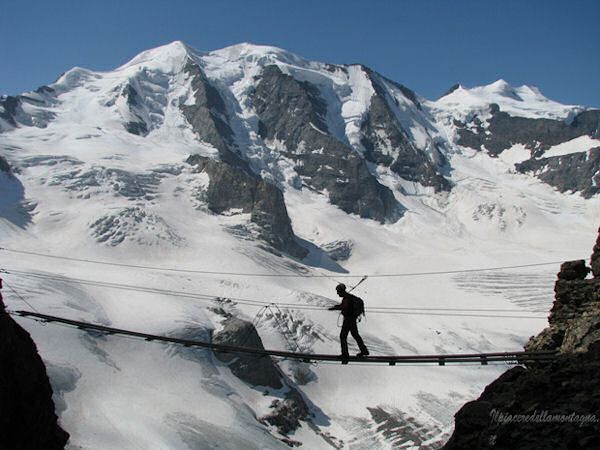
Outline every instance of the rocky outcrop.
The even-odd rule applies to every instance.
[[[259,136],[267,143],[276,141],[284,143],[286,149],[281,152],[283,156],[294,162],[294,168],[305,184],[314,189],[327,192],[331,203],[339,207],[344,211],[383,222],[397,219],[401,208],[390,189],[380,184],[370,172],[364,159],[350,147],[330,135],[325,119],[327,112],[327,104],[321,97],[317,88],[307,82],[301,82],[284,73],[275,65],[264,67],[251,98],[260,121],[258,125]]]
[[[591,257],[591,270],[595,278],[600,278],[600,228],[599,230],[599,235],[597,240],[593,249],[593,253]]]
[[[56,104],[55,90],[47,86],[42,86],[36,90],[17,96],[6,96],[4,95],[0,97],[0,125],[0,132],[4,131],[7,124],[9,129],[18,125],[33,126],[41,128],[45,128],[51,120],[55,118],[55,113],[50,110],[50,107]],[[4,127],[2,121],[6,122]]]
[[[25,188],[15,174],[19,172],[19,168],[11,167],[11,165],[4,157],[0,156],[0,192],[2,192],[2,202],[0,202],[0,217],[21,228],[25,228],[31,223],[32,217],[32,212],[35,208],[36,204],[25,199]]]
[[[29,334],[14,321],[5,311],[5,306],[0,297],[0,448],[13,450],[42,449],[63,449],[70,436],[58,425],[52,395],[52,391],[45,367]]]
[[[197,171],[207,173],[210,179],[206,194],[207,207],[214,213],[219,214],[234,210],[238,210],[244,213],[250,213],[250,221],[259,228],[258,238],[263,240],[276,249],[300,258],[304,257],[309,252],[297,243],[286,208],[282,192],[275,186],[261,179],[228,164],[198,155],[191,155],[186,162],[196,167]]]
[[[522,144],[528,149],[532,151],[532,156],[538,157],[551,147],[583,135],[597,136],[600,122],[600,110],[592,110],[581,113],[569,124],[563,121],[541,118],[529,118],[512,116],[505,112],[501,111],[497,104],[490,104],[490,116],[485,125],[476,115],[468,125],[459,121],[454,122],[458,128],[459,138],[457,144],[479,150],[485,148],[490,155],[495,156],[517,144]]]
[[[361,126],[361,143],[365,150],[365,156],[368,161],[388,167],[405,180],[421,183],[422,185],[434,187],[435,191],[449,190],[451,186],[450,182],[443,176],[437,163],[431,160],[426,153],[416,148],[407,132],[403,128],[389,105],[394,103],[386,92],[380,76],[368,69],[364,69],[376,93],[371,97],[369,109]],[[413,92],[404,86],[388,81],[400,89],[404,95],[412,101],[418,109],[422,108]],[[446,164],[445,159],[438,150],[434,151],[442,166]]]
[[[260,418],[261,422],[276,427],[279,433],[286,435],[300,427],[300,420],[307,420],[309,412],[309,407],[297,389],[290,385],[287,379],[269,356],[258,356],[250,354],[242,354],[215,352],[216,357],[227,364],[232,373],[245,382],[253,386],[258,386],[268,389],[264,392],[269,394],[269,389],[283,392],[280,398],[273,400],[270,406],[271,412]],[[264,350],[263,344],[253,324],[249,322],[233,317],[228,317],[223,323],[223,329],[213,335],[212,341],[213,343]]]
[[[534,159],[530,159],[515,165],[515,168],[522,173],[529,173],[533,174],[542,181],[556,188],[561,192],[579,192],[584,198],[590,198],[600,192],[600,146],[585,152],[578,152],[564,155]]]
[[[518,366],[508,371],[487,387],[478,400],[465,404],[455,416],[455,431],[444,449],[559,449],[570,450],[600,448],[600,400],[597,391],[600,362],[600,346],[597,342],[586,354],[564,356],[543,367],[526,368]]]
[[[354,245],[352,241],[346,240],[337,240],[332,242],[325,244],[322,248],[332,260],[337,261],[344,261],[349,259],[352,253]]]
[[[226,106],[218,90],[210,84],[204,73],[195,62],[188,60],[184,70],[187,75],[191,80],[191,86],[194,92],[194,104],[185,104],[180,106],[181,111],[193,130],[200,139],[216,148],[222,161],[235,167],[251,172],[248,165],[234,150],[234,133],[229,124]]]
[[[149,133],[148,126],[141,116],[134,114],[135,120],[131,120],[125,123],[124,126],[127,131],[136,135],[145,136]],[[143,103],[143,100],[135,89],[131,84],[127,84],[121,93],[122,96],[126,98],[126,103],[131,110]]]
[[[206,196],[208,207],[214,213],[221,214],[229,211],[238,210],[251,215],[250,221],[258,227],[258,238],[265,241],[273,248],[302,259],[309,252],[297,243],[286,208],[282,192],[275,186],[263,180],[251,170],[247,162],[242,159],[235,150],[234,133],[229,124],[226,105],[218,90],[212,86],[198,65],[189,60],[184,70],[191,79],[191,85],[194,92],[194,104],[180,106],[183,114],[201,140],[212,145],[218,150],[220,162],[194,154],[186,161],[209,175],[210,180]],[[247,235],[248,229],[242,234]]]
[[[590,270],[582,260],[563,263],[555,285],[555,301],[548,319],[550,326],[542,331],[538,336],[531,338],[524,348],[529,351],[548,350],[556,350],[563,354],[579,353],[586,352],[590,345],[600,340],[600,278],[585,279]],[[598,253],[595,252],[593,258],[598,259]]]
[[[444,449],[529,449],[550,448],[570,450],[579,449],[600,448],[600,394],[598,390],[600,367],[600,279],[594,271],[595,278],[585,278],[590,270],[582,259],[562,264],[555,287],[556,298],[549,319],[549,326],[537,336],[531,338],[524,348],[528,351],[557,351],[558,357],[554,361],[530,363],[527,367],[518,366],[508,371],[488,386],[478,400],[466,404],[455,414],[455,431]],[[600,259],[600,234],[592,256],[592,265]]]
[[[11,173],[11,169],[10,165],[6,159],[4,157],[0,156],[0,171],[5,173],[10,174]]]
[[[15,118],[19,104],[19,98],[14,96],[2,96],[0,99],[0,119],[2,119],[12,126],[16,126],[17,124]]]
[[[264,386],[277,390],[283,388],[282,378],[282,374],[269,357],[258,356],[250,354],[242,354],[214,352],[218,359],[227,363],[233,374],[252,386]],[[212,336],[212,343],[219,344],[264,350],[264,346],[254,326],[249,322],[236,318],[232,317],[227,319],[223,323],[223,329]]]
[[[539,118],[538,119],[512,116],[500,110],[498,104],[491,104],[490,109],[491,116],[485,124],[475,115],[468,124],[455,120],[459,137],[457,144],[479,150],[485,149],[491,156],[496,156],[516,144],[523,144],[531,153],[531,158],[515,165],[516,170],[522,173],[529,173],[562,192],[579,192],[587,199],[600,192],[600,147],[584,152],[577,152],[563,155],[544,157],[544,153],[554,146],[584,135],[597,139],[600,135],[600,110],[591,110],[580,113],[568,124],[563,121]]]

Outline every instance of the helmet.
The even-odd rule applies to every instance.
[[[346,291],[346,287],[345,284],[341,283],[339,283],[336,287],[336,292],[337,290],[338,294],[347,292]]]

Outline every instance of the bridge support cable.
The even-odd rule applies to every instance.
[[[156,335],[106,326],[28,311],[11,311],[10,313],[26,318],[30,318],[48,323],[59,323],[85,330],[90,330],[105,334],[130,336],[143,339],[147,341],[156,341],[192,347],[206,348],[223,353],[244,354],[279,357],[289,359],[296,359],[304,362],[317,361],[342,361],[339,355],[302,353],[278,350],[272,350],[234,346]],[[448,363],[478,363],[485,365],[491,362],[501,362],[520,363],[535,361],[549,361],[556,358],[556,352],[534,352],[519,351],[511,352],[460,354],[411,355],[349,357],[349,362],[362,363],[379,363],[394,366],[398,364],[436,364],[442,366]]]

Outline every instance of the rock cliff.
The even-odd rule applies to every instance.
[[[287,435],[297,429],[300,425],[300,420],[309,420],[309,407],[300,393],[280,370],[270,357],[259,357],[255,355],[239,354],[231,354],[215,352],[217,358],[226,363],[233,374],[253,387],[261,387],[265,389],[265,394],[271,391],[280,398],[274,400],[270,406],[270,412],[258,420],[264,423],[273,426],[283,435]],[[264,350],[262,341],[253,324],[237,318],[229,317],[223,322],[224,328],[211,338],[214,343]]]
[[[206,194],[206,201],[209,210],[217,214],[238,210],[244,213],[250,213],[250,222],[258,227],[258,237],[269,244],[272,248],[282,251],[299,258],[305,257],[308,251],[298,244],[292,228],[282,192],[275,186],[261,179],[257,176],[253,176],[231,165],[198,155],[191,155],[186,162],[195,167],[198,172],[206,172],[210,180]]]
[[[598,138],[600,127],[600,111],[596,110],[585,111],[576,116],[569,125],[563,121],[539,118],[514,117],[501,110],[497,104],[490,104],[489,117],[485,122],[475,115],[469,124],[454,120],[459,137],[458,144],[478,150],[485,149],[491,156],[496,157],[516,144],[521,144],[531,153],[531,158],[516,164],[515,168],[518,172],[531,174],[562,192],[579,192],[586,198],[590,198],[598,193],[600,154],[600,148],[596,147],[586,152],[577,152],[553,156],[549,156],[544,153],[552,147],[586,135],[594,138]]]
[[[52,390],[44,364],[30,335],[6,313],[4,304],[0,295],[0,448],[13,450],[44,449],[50,450],[63,449],[70,436],[58,425],[52,396]]]
[[[600,273],[597,268],[600,257],[600,234],[591,259],[594,278],[586,278],[590,270],[583,260],[566,262],[561,267],[555,286],[555,301],[549,317],[549,326],[538,335],[531,338],[524,348],[528,351],[555,350],[559,356],[553,361],[548,363],[539,362],[512,368],[488,386],[477,400],[465,404],[455,415],[455,431],[444,449],[537,449],[541,448],[570,449],[600,448],[600,392],[597,387],[600,377]]]
[[[274,64],[264,69],[251,97],[259,119],[259,134],[265,142],[284,142],[286,147],[282,155],[294,162],[295,170],[305,183],[315,190],[328,192],[330,202],[346,212],[383,222],[397,219],[402,208],[396,200],[391,190],[380,183],[370,171],[365,160],[345,144],[330,135],[325,119],[327,112],[327,104],[319,94],[318,89],[309,83],[299,81],[284,73]]]

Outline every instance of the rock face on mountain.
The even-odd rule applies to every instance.
[[[497,104],[491,104],[490,109],[491,116],[487,121],[487,128],[478,117],[474,117],[470,129],[466,127],[466,123],[456,122],[460,137],[459,144],[477,149],[484,147],[490,154],[495,156],[516,144],[522,144],[528,149],[532,151],[532,156],[541,156],[548,148],[586,134],[594,136],[598,133],[598,126],[600,119],[600,111],[594,110],[581,113],[569,125],[562,121],[540,118],[515,117],[503,112]]]
[[[593,249],[593,253],[591,259],[591,270],[595,278],[600,278],[600,233]]]
[[[144,136],[148,134],[148,128],[146,123],[143,118],[138,115],[134,115],[135,120],[130,120],[124,124],[125,129],[129,132],[136,135]],[[127,105],[132,109],[142,104],[143,100],[136,90],[131,84],[127,84],[120,95],[125,96]]]
[[[198,155],[191,155],[186,162],[196,167],[199,172],[206,172],[210,179],[206,195],[206,199],[209,209],[216,214],[221,214],[228,211],[238,210],[244,213],[250,213],[250,221],[258,227],[258,237],[266,242],[276,249],[297,257],[303,257],[309,252],[296,242],[282,193],[277,187],[261,179],[257,176],[253,176],[231,165]]]
[[[531,159],[515,165],[518,171],[524,173],[535,173],[539,179],[555,187],[562,192],[579,192],[586,198],[590,198],[600,192],[600,147],[596,147],[588,152],[581,152],[564,155],[535,159]]]
[[[259,419],[263,422],[275,426],[281,434],[286,435],[301,426],[299,420],[307,420],[309,408],[300,393],[295,389],[269,357],[264,357],[248,354],[232,354],[216,352],[217,358],[226,363],[234,375],[252,386],[257,386],[283,392],[282,398],[274,400],[271,405],[271,412]],[[225,320],[223,329],[214,335],[212,339],[213,343],[258,349],[264,350],[262,341],[255,328],[251,323],[232,317]]]
[[[531,158],[515,165],[516,170],[522,173],[530,173],[562,192],[579,192],[588,199],[600,191],[600,147],[592,149],[588,152],[581,152],[545,157],[544,153],[553,146],[564,143],[584,135],[596,138],[600,135],[600,110],[592,110],[579,113],[569,125],[563,121],[541,118],[514,117],[502,111],[497,104],[491,104],[490,111],[491,116],[484,124],[478,116],[474,116],[469,123],[454,120],[459,137],[457,144],[479,150],[484,148],[491,156],[496,156],[516,144],[522,144],[531,152]]]
[[[214,146],[218,150],[221,160],[235,167],[242,168],[249,171],[247,164],[232,150],[234,143],[234,133],[230,126],[224,101],[216,88],[210,84],[206,76],[197,64],[189,59],[183,71],[191,78],[191,86],[194,92],[194,103],[181,105],[180,109],[193,130],[201,140]]]
[[[451,189],[451,184],[442,174],[440,168],[446,164],[446,160],[438,150],[434,149],[435,160],[431,160],[427,153],[417,149],[400,123],[392,108],[394,100],[390,98],[382,84],[382,78],[372,70],[364,68],[366,73],[371,82],[375,92],[371,99],[367,115],[361,126],[361,143],[365,149],[365,156],[368,161],[388,167],[403,179],[420,183],[425,186],[432,186],[436,191],[447,190]],[[388,80],[402,92],[420,111],[421,107],[414,92],[403,86]]]
[[[283,388],[282,378],[282,374],[269,358],[252,355],[223,353],[216,352],[217,358],[224,362],[227,362],[231,371],[242,380],[253,386],[259,385],[272,388],[276,390]],[[251,323],[233,317],[225,320],[223,325],[223,329],[212,336],[212,343],[219,344],[251,348],[264,350],[263,344],[255,328]]]
[[[11,168],[9,164],[5,158],[1,156],[0,157],[0,171],[5,173],[10,174],[11,172]]]
[[[17,108],[19,105],[19,101],[18,97],[12,96],[4,96],[0,98],[0,119],[5,120],[9,125],[16,126],[15,116],[17,112]]]
[[[556,299],[549,318],[550,326],[528,342],[524,348],[528,351],[558,351],[557,359],[548,363],[537,362],[524,367],[518,366],[508,371],[488,386],[478,400],[466,404],[455,414],[455,431],[444,449],[510,449],[514,448],[527,449],[551,448],[562,449],[579,449],[600,448],[600,394],[598,390],[600,367],[600,278],[597,271],[592,279],[585,279],[590,270],[583,260],[563,263],[555,285]],[[592,256],[592,263],[597,269],[597,262],[600,258],[600,234]]]
[[[19,125],[32,126],[42,128],[46,127],[49,121],[53,119],[56,115],[48,108],[56,103],[55,92],[51,87],[43,86],[36,90],[22,95],[14,96],[0,96],[0,132]]]
[[[301,82],[284,73],[275,65],[269,65],[263,71],[251,97],[256,111],[259,117],[259,133],[262,139],[268,142],[283,142],[286,149],[281,154],[294,162],[294,168],[305,184],[314,189],[328,192],[330,202],[346,212],[357,214],[361,217],[374,219],[382,222],[397,219],[400,208],[392,192],[386,187],[379,183],[369,170],[365,161],[353,149],[330,135],[325,119],[327,112],[327,103],[320,97],[318,89],[307,82]]]
[[[45,367],[29,334],[14,321],[5,311],[5,306],[0,297],[0,449],[63,449],[70,436],[58,425],[52,395],[52,391]]]

